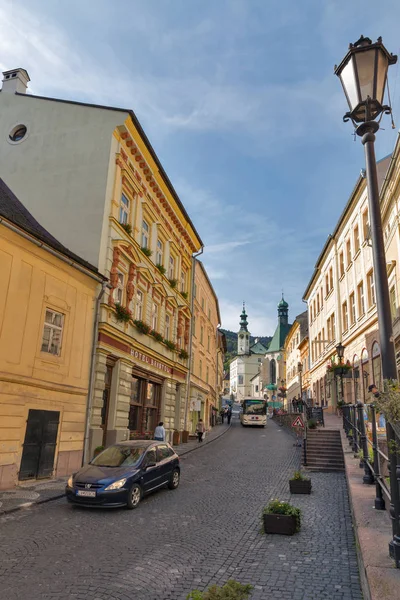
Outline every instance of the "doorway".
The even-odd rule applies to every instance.
[[[56,446],[60,413],[56,411],[35,410],[31,409],[29,411],[19,475],[19,480],[36,479],[51,477],[54,469],[54,458]]]

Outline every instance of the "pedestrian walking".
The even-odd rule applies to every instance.
[[[154,439],[158,441],[165,441],[166,435],[165,429],[163,425],[163,422],[159,422],[158,426],[155,429],[154,435]]]
[[[202,442],[203,440],[203,435],[205,432],[205,425],[202,419],[200,418],[198,422],[196,427],[196,431],[198,438],[198,442]]]
[[[228,425],[230,425],[232,416],[232,410],[230,407],[227,412],[227,421]]]
[[[221,419],[222,421],[222,425],[224,422],[225,412],[223,408],[222,408],[220,412]]]

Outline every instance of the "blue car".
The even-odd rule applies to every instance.
[[[136,508],[143,496],[166,485],[173,490],[178,487],[180,480],[180,466],[179,457],[168,443],[151,441],[128,441],[115,444],[105,449],[87,465],[69,478],[66,487],[66,497],[69,502],[85,506],[94,506],[115,507],[126,506],[130,509]]]

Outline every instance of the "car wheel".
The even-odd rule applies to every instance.
[[[137,484],[133,484],[128,493],[127,508],[129,509],[133,509],[137,508],[142,496],[142,492],[140,486]]]
[[[179,485],[180,479],[180,473],[178,469],[174,469],[171,475],[170,480],[168,484],[168,488],[172,490],[176,489]]]

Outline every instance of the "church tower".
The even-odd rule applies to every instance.
[[[284,299],[283,294],[282,293],[282,298],[278,305],[278,319],[279,325],[287,326],[288,324],[288,309],[289,305],[288,304]]]
[[[242,312],[240,316],[240,329],[238,333],[238,348],[237,355],[250,355],[250,333],[248,332],[247,325],[248,327],[247,315],[245,311],[245,303],[243,303],[243,308]]]

